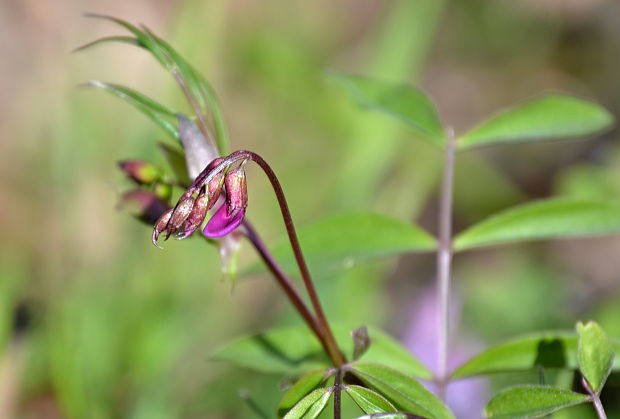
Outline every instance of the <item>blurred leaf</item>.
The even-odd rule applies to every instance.
[[[558,140],[589,136],[611,127],[614,122],[614,118],[607,110],[596,104],[571,96],[556,94],[551,94],[508,110],[484,122],[461,137],[458,142],[460,148],[469,148],[497,143]]]
[[[520,386],[505,390],[495,396],[488,404],[485,409],[485,413],[486,417],[499,419],[538,418],[548,415],[560,409],[575,405],[589,401],[588,396],[563,389],[543,386]]]
[[[342,388],[351,397],[364,413],[370,414],[388,412],[395,412],[397,409],[389,401],[379,394],[369,389],[356,385],[347,385]]]
[[[578,359],[579,369],[589,384],[590,388],[596,393],[600,392],[613,366],[614,360],[614,350],[608,337],[601,327],[596,322],[588,322],[587,324],[577,323],[578,343]]]
[[[452,373],[452,377],[456,379],[470,376],[509,372],[514,371],[530,370],[540,366],[547,368],[564,368],[577,369],[577,337],[573,332],[565,331],[549,331],[520,337],[492,347],[475,356],[460,366]],[[620,348],[620,341],[615,340],[613,344],[615,348]],[[614,369],[620,369],[620,361],[614,365]]]
[[[284,417],[284,419],[313,419],[319,416],[327,404],[334,390],[330,388],[322,388],[316,390],[309,394],[296,404]]]
[[[244,367],[267,373],[289,373],[297,371],[307,371],[324,367],[331,367],[331,361],[324,355],[321,345],[305,325],[294,327],[276,329],[260,334],[243,338],[229,344],[218,350],[211,355],[213,359],[228,361]],[[365,361],[378,362],[384,363],[405,373],[419,378],[428,379],[432,378],[432,373],[402,345],[386,334],[370,327],[369,334],[371,341],[371,346],[362,357]],[[331,325],[339,346],[349,359],[353,352],[353,346],[350,335],[352,328],[341,325]]]
[[[106,37],[103,37],[96,40],[83,45],[74,49],[73,52],[78,52],[92,47],[111,42],[116,42],[129,44],[131,45],[140,46],[139,42],[135,38],[128,36],[110,36]]]
[[[127,87],[98,81],[88,81],[87,85],[104,90],[116,96],[139,110],[148,117],[170,135],[174,139],[179,139],[179,134],[176,126],[163,116],[176,118],[177,112],[161,104],[134,90]]]
[[[191,182],[188,173],[186,161],[184,151],[172,146],[165,143],[159,143],[159,146],[167,161],[169,165],[173,171],[176,179],[184,185],[188,187]]]
[[[418,227],[385,215],[370,213],[342,213],[323,218],[310,225],[305,226],[299,229],[299,239],[311,271],[317,276],[323,275],[347,268],[358,263],[402,253],[429,251],[434,250],[436,243],[435,238],[425,231]],[[297,272],[295,261],[288,240],[284,240],[272,248],[272,253],[287,273]],[[246,273],[256,272],[264,267],[258,263],[251,266]]]
[[[186,166],[188,170],[188,174],[191,179],[195,179],[210,162],[220,156],[213,145],[203,134],[194,122],[179,113],[178,120],[179,135],[185,151]]]
[[[278,405],[278,417],[282,417],[300,401],[304,397],[312,391],[319,387],[326,377],[327,373],[327,369],[321,369],[309,373],[300,378],[297,382],[287,390]]]
[[[377,110],[400,120],[418,130],[433,143],[440,145],[445,137],[434,106],[428,97],[419,89],[413,86],[405,84],[399,84],[362,77],[331,72],[334,79],[341,83],[362,107]]]
[[[355,362],[350,364],[350,371],[371,388],[405,411],[433,419],[436,418],[454,418],[452,412],[432,393],[421,384],[410,377],[398,371],[380,364],[361,362]]]
[[[357,419],[396,419],[425,419],[420,416],[409,413],[403,412],[396,412],[392,413],[382,413],[370,414],[358,417]]]
[[[565,238],[609,234],[620,232],[620,204],[612,201],[588,201],[569,198],[555,198],[526,204],[511,208],[480,222],[458,234],[453,245],[457,251],[483,246],[515,242],[555,238]]]
[[[213,115],[213,122],[215,129],[215,137],[220,153],[229,154],[229,140],[222,112],[213,89],[207,82],[178,52],[162,39],[155,35],[146,28],[139,28],[123,20],[104,15],[92,14],[86,16],[109,20],[125,28],[135,36],[138,45],[149,51],[164,68],[171,73],[184,91],[190,102],[195,101],[202,115],[206,116]],[[107,41],[119,41],[113,37]]]

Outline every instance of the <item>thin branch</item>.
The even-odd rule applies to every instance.
[[[439,206],[439,241],[437,254],[438,310],[438,342],[437,351],[438,369],[436,378],[440,397],[444,400],[448,378],[448,355],[450,287],[452,256],[452,227],[453,193],[454,173],[456,142],[453,131],[449,130],[445,153],[444,169]]]
[[[334,412],[333,419],[341,419],[341,395],[343,375],[343,371],[339,368],[335,374],[334,393]]]

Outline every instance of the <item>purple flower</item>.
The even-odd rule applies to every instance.
[[[225,203],[220,206],[208,222],[202,232],[204,236],[211,238],[226,236],[235,230],[243,221],[247,205],[247,187],[243,162],[238,166],[234,168],[227,167],[212,176],[209,182],[203,181],[209,176],[203,176],[201,180],[196,180],[179,199],[174,209],[163,215],[155,224],[152,237],[153,243],[158,246],[157,241],[161,233],[166,232],[165,240],[174,234],[177,239],[183,239],[191,235],[203,222],[207,215],[207,211],[215,206],[220,196],[225,197]],[[208,173],[218,167],[224,159],[218,158],[211,162],[204,171]]]

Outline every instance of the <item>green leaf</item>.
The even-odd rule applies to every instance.
[[[158,37],[145,27],[139,28],[123,20],[109,16],[93,14],[87,14],[87,16],[109,20],[123,27],[133,34],[136,38],[137,45],[149,51],[154,57],[166,70],[170,72],[183,89],[190,102],[195,101],[201,113],[205,116],[212,115],[215,132],[215,137],[220,153],[224,155],[229,153],[229,139],[222,111],[213,89],[209,84],[178,52],[162,39]],[[110,39],[109,41],[118,41],[118,39]]]
[[[425,419],[420,416],[404,412],[395,412],[391,413],[380,413],[372,414],[361,416],[355,419]]]
[[[280,402],[277,409],[278,411],[278,417],[282,417],[296,405],[301,399],[321,385],[325,379],[327,374],[327,369],[321,369],[309,373],[303,376],[292,386],[287,390]]]
[[[363,412],[368,414],[388,412],[395,412],[397,409],[389,401],[379,394],[369,389],[356,385],[347,385],[342,388],[354,401],[360,408]]]
[[[177,112],[157,102],[141,93],[127,87],[114,84],[106,83],[99,81],[88,81],[86,85],[107,91],[117,97],[128,103],[140,111],[158,125],[174,139],[179,139],[179,134],[175,125],[165,117],[171,117],[176,119]]]
[[[187,186],[191,183],[191,181],[188,175],[188,171],[184,151],[178,148],[165,143],[159,143],[160,149],[164,155],[175,175],[175,177],[178,181]]]
[[[595,393],[599,393],[612,369],[614,361],[614,349],[608,337],[601,327],[596,322],[589,322],[586,324],[579,322],[577,325],[578,338],[578,362],[580,371],[587,381],[590,387]]]
[[[411,85],[388,82],[363,77],[331,72],[334,79],[341,83],[362,107],[380,111],[401,121],[415,128],[434,144],[442,144],[445,137],[434,106],[430,99],[419,89]]]
[[[432,393],[421,384],[410,377],[398,371],[383,365],[373,363],[359,362],[350,363],[350,371],[371,388],[386,398],[397,407],[402,410],[433,419],[448,418],[454,418],[452,412]]]
[[[337,271],[348,268],[358,263],[403,253],[427,251],[433,250],[437,244],[435,238],[420,228],[385,215],[370,213],[342,213],[323,218],[313,224],[302,227],[298,230],[300,243],[312,273],[316,276],[325,276]],[[272,248],[272,253],[287,273],[297,273],[295,260],[287,239]],[[262,262],[249,267],[246,273],[251,273],[264,269]]]
[[[458,141],[459,147],[463,149],[499,143],[534,141],[545,141],[576,138],[593,135],[611,127],[614,122],[614,118],[607,110],[596,104],[571,96],[556,94],[551,94],[503,112],[496,116],[489,119],[462,136]]]
[[[90,48],[96,46],[108,43],[125,43],[131,45],[140,46],[140,45],[136,38],[128,36],[109,36],[107,37],[103,37],[96,40],[83,45],[74,49],[72,52],[77,52],[85,50]]]
[[[457,251],[483,246],[543,239],[563,238],[610,234],[620,232],[620,203],[608,201],[588,201],[570,198],[556,198],[525,204],[509,209],[490,217],[467,229],[456,236],[454,246]]]
[[[456,379],[472,376],[518,371],[531,370],[541,366],[545,368],[560,368],[577,369],[577,337],[573,331],[548,331],[519,337],[489,348],[469,360],[455,370],[451,376]],[[612,343],[616,349],[620,348],[620,341],[616,340]],[[614,364],[614,369],[620,369],[620,359]]]
[[[502,419],[535,418],[542,417],[561,409],[589,401],[588,396],[563,389],[543,386],[518,386],[503,391],[496,395],[488,404],[485,409],[485,414],[487,418]]]
[[[314,369],[331,367],[331,361],[324,355],[321,345],[307,327],[299,326],[271,330],[257,335],[241,338],[225,346],[210,355],[213,359],[231,362],[244,367],[267,373],[289,373],[297,371],[309,371]],[[398,342],[386,334],[374,328],[369,328],[369,334],[371,341],[370,349],[361,357],[364,361],[382,362],[409,375],[425,379],[432,379],[432,374],[419,360],[414,357]],[[349,360],[353,352],[353,344],[350,333],[353,328],[342,325],[331,325],[338,344]]]
[[[320,388],[309,394],[296,404],[284,417],[284,419],[313,419],[319,416],[327,404],[333,392],[333,388]]]

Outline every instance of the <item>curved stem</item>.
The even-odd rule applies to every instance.
[[[297,311],[317,337],[327,352],[327,346],[321,333],[320,328],[314,316],[303,300],[292,282],[283,270],[277,263],[256,231],[248,220],[244,220],[243,224],[245,228],[247,239],[252,243],[267,267],[273,275]]]
[[[281,212],[291,246],[305,286],[318,320],[319,331],[325,342],[327,353],[337,368],[346,363],[346,359],[340,350],[337,344],[321,305],[303,254],[299,242],[286,199],[283,190],[275,173],[264,159],[257,154],[246,150],[238,150],[226,157],[217,165],[213,167],[208,166],[195,179],[190,188],[207,183],[215,176],[231,165],[239,161],[250,160],[259,165],[268,178],[274,190]]]
[[[438,309],[438,315],[437,378],[438,390],[440,398],[444,399],[448,382],[448,355],[450,286],[452,255],[452,212],[453,190],[456,143],[454,133],[449,131],[445,153],[444,170],[440,197],[439,220],[439,244],[437,253]]]

